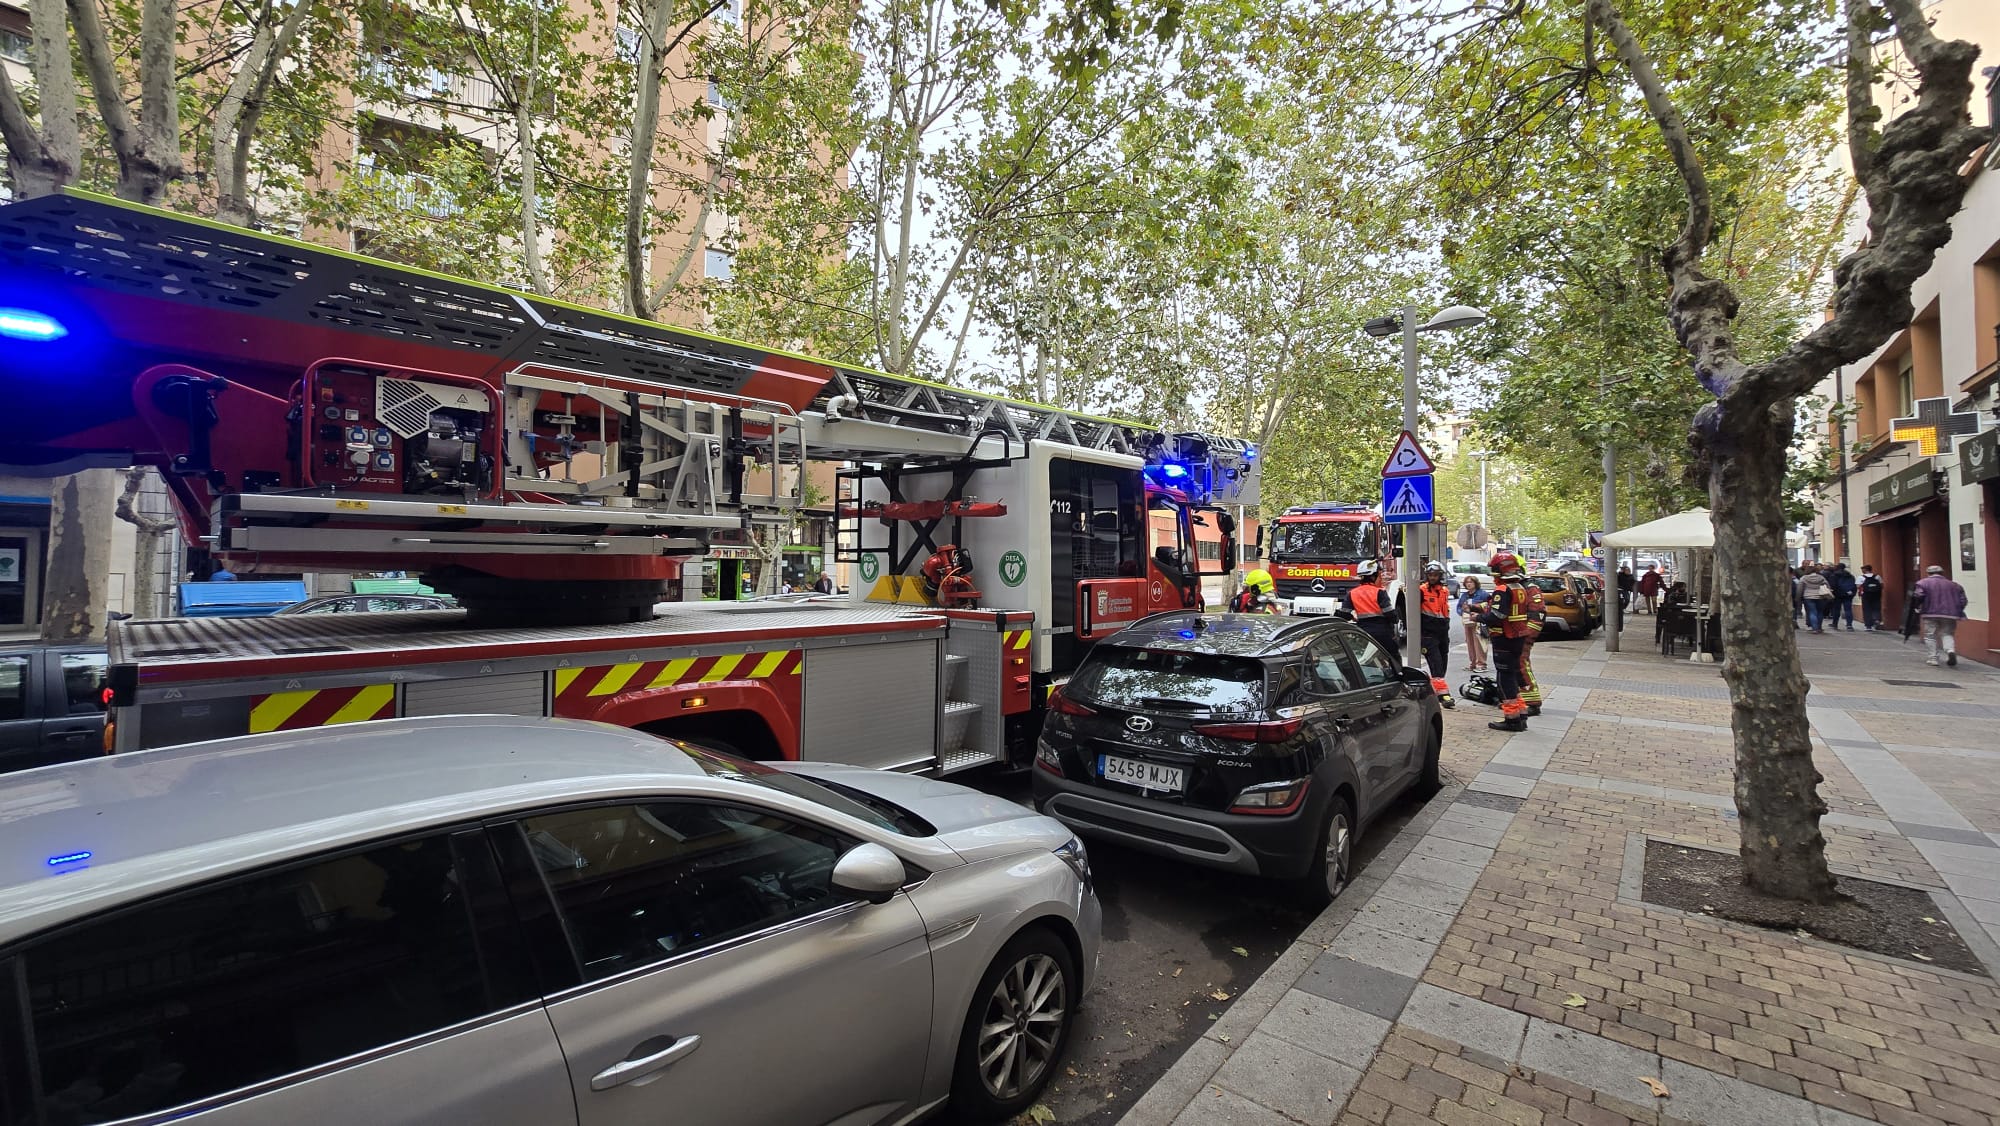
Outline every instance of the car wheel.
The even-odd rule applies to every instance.
[[[962,1120],[995,1123],[1026,1111],[1052,1076],[1073,1022],[1077,993],[1077,972],[1069,949],[1048,929],[1037,927],[1022,932],[1007,943],[980,981],[961,1033],[952,1092],[952,1108]]]
[[[1443,787],[1441,768],[1441,749],[1442,737],[1440,728],[1426,726],[1426,746],[1421,770],[1414,789],[1418,797],[1428,799],[1438,793]]]
[[[1323,907],[1337,898],[1346,887],[1352,875],[1353,849],[1357,832],[1357,824],[1352,803],[1345,795],[1336,794],[1318,832],[1313,858],[1306,872],[1294,884],[1294,896],[1307,908]]]

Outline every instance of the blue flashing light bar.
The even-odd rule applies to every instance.
[[[68,335],[68,329],[54,318],[42,313],[14,307],[0,307],[0,337],[41,342],[52,341]]]
[[[90,860],[94,854],[87,850],[49,857],[45,863],[51,867],[56,867],[79,863]]]

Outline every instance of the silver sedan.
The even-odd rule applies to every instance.
[[[998,1120],[1025,1110],[1051,1076],[1095,968],[1101,920],[1083,848],[1060,823],[999,799],[927,778],[816,764],[757,765],[624,729],[574,721],[477,716],[398,720],[218,741],[31,770],[0,778],[0,1020],[30,1035],[0,1037],[0,1106],[36,1122],[268,1122],[686,1124],[909,1123],[948,1105],[968,1119]]]

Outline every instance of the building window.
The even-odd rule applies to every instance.
[[[733,273],[733,251],[710,247],[705,250],[704,265],[704,276],[709,279],[723,281],[731,280]]]
[[[26,35],[12,30],[0,30],[0,57],[23,65],[29,65],[32,45],[31,39]]]
[[[728,108],[728,103],[722,92],[719,82],[712,78],[708,81],[707,100],[708,104],[720,108]]]
[[[616,56],[627,63],[635,63],[639,60],[642,35],[638,30],[626,27],[618,27],[616,31]]]
[[[1914,413],[1914,349],[1904,353],[1898,360],[1898,394],[1899,412],[1897,417],[1912,417]]]

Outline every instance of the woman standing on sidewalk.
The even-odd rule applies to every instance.
[[[1832,586],[1826,576],[1813,564],[1808,564],[1800,579],[1800,594],[1805,606],[1808,632],[1819,635],[1824,632],[1822,625],[1826,609],[1835,597]]]
[[[1487,673],[1486,650],[1482,636],[1483,628],[1477,620],[1489,596],[1483,592],[1478,580],[1474,575],[1469,574],[1464,577],[1454,611],[1462,621],[1471,673]]]

